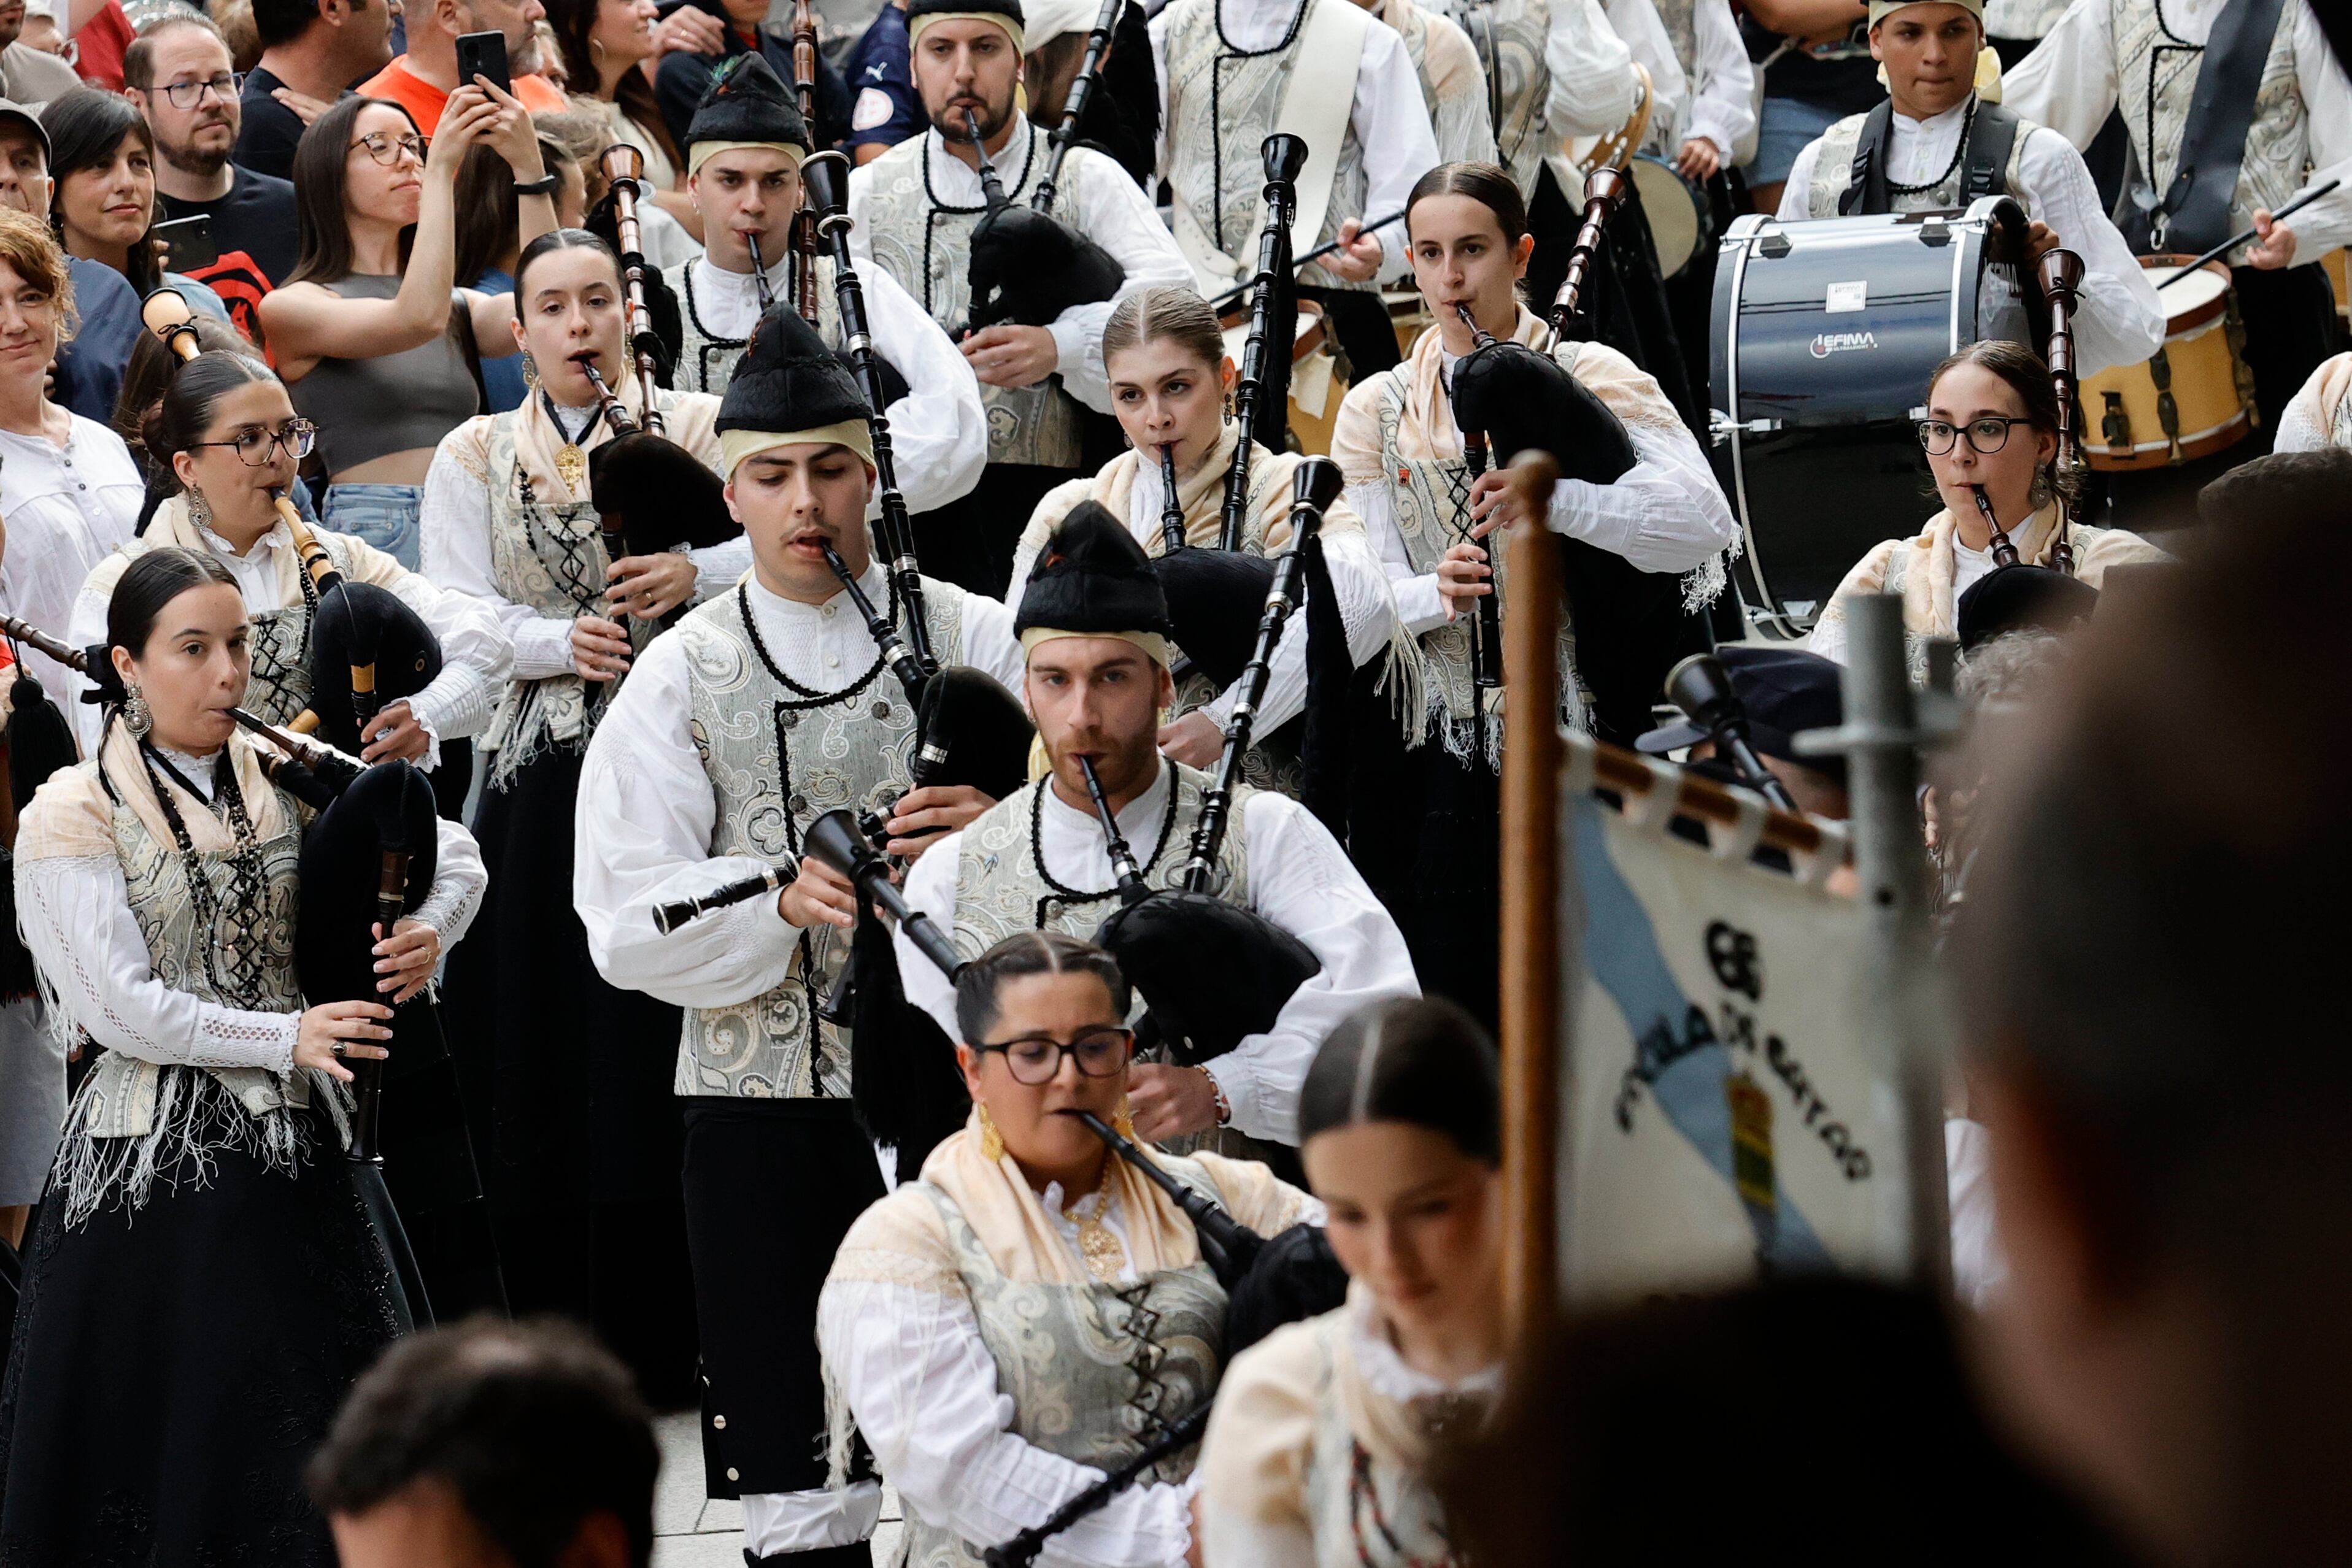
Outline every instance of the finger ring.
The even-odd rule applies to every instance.
[[[346,1041],[337,1040],[331,1043],[331,1054],[339,1058],[343,1057],[346,1053]]]

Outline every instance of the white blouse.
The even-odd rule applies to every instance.
[[[43,437],[0,431],[0,513],[5,519],[5,556],[0,556],[0,610],[62,639],[68,635],[75,601],[92,568],[133,535],[144,495],[144,478],[121,439],[103,425],[76,413],[63,448]],[[79,676],[29,647],[20,650],[26,666],[62,706],[79,688]]]
[[[20,925],[29,951],[68,1014],[100,1045],[142,1061],[202,1067],[258,1067],[282,1075],[291,1071],[300,1014],[232,1009],[168,987],[155,976],[118,856],[19,859],[16,880]],[[413,916],[440,934],[445,948],[461,939],[479,905],[488,878],[477,844],[467,829],[439,818],[435,883]],[[182,807],[210,810],[213,761],[164,753],[203,800]]]

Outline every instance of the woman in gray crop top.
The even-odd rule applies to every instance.
[[[545,178],[531,116],[510,95],[478,81],[451,94],[428,151],[404,108],[388,99],[348,97],[320,116],[298,144],[293,169],[304,246],[292,277],[260,303],[261,324],[298,410],[319,427],[318,445],[330,479],[322,517],[330,528],[357,535],[415,570],[422,483],[441,436],[480,410],[480,392],[460,333],[468,333],[483,357],[514,353],[512,299],[455,287],[455,177],[468,148],[478,141],[497,148],[526,192]],[[519,228],[523,244],[555,225],[552,199],[541,191],[520,196]]]

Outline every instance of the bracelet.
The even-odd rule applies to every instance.
[[[1205,1066],[1196,1065],[1193,1070],[1202,1074],[1207,1080],[1212,1089],[1216,1125],[1223,1127],[1230,1124],[1232,1114],[1230,1103],[1224,1092],[1213,1071]]]
[[[538,180],[527,183],[518,181],[514,185],[515,193],[519,196],[551,196],[560,189],[562,183],[560,175],[554,172],[547,172]]]

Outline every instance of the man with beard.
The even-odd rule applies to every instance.
[[[167,220],[205,217],[217,255],[213,262],[183,269],[218,291],[247,336],[259,338],[255,311],[261,297],[291,270],[297,257],[295,194],[290,182],[237,168],[229,160],[238,138],[241,110],[230,52],[216,27],[204,16],[179,13],[149,25],[125,55],[125,95],[142,110],[154,143],[156,192]]]
[[[242,169],[290,182],[293,155],[307,123],[283,94],[330,104],[353,84],[383,70],[393,57],[391,29],[397,9],[393,0],[252,0],[251,12],[262,50],[257,66],[245,76],[234,162]]]
[[[25,0],[0,0],[0,97],[35,108],[79,85],[79,80],[69,65],[59,57],[34,47],[20,39],[26,17]]]
[[[533,26],[546,15],[541,0],[431,0],[430,4],[405,9],[407,50],[357,89],[365,96],[392,99],[404,106],[418,127],[436,127],[449,94],[459,86],[455,42],[463,34],[496,30],[504,37],[512,94],[534,115],[561,113],[569,107],[562,91],[539,74],[540,45]]]
[[[1108,253],[1125,273],[1117,295],[1062,309],[1050,325],[995,324],[971,332],[958,345],[980,381],[989,434],[988,466],[978,487],[953,507],[916,519],[919,549],[930,569],[974,591],[1002,595],[1007,588],[1013,549],[1040,498],[1083,470],[1081,404],[1112,413],[1100,336],[1118,298],[1144,287],[1191,283],[1192,270],[1145,193],[1113,159],[1090,148],[1074,146],[1061,171],[1049,216]],[[853,245],[882,264],[950,334],[961,333],[972,316],[970,279],[974,234],[988,206],[966,116],[977,118],[982,143],[1012,204],[1026,207],[1050,161],[1046,138],[1015,108],[1024,76],[1024,16],[1017,0],[911,0],[912,73],[930,128],[855,172],[849,183]]]

